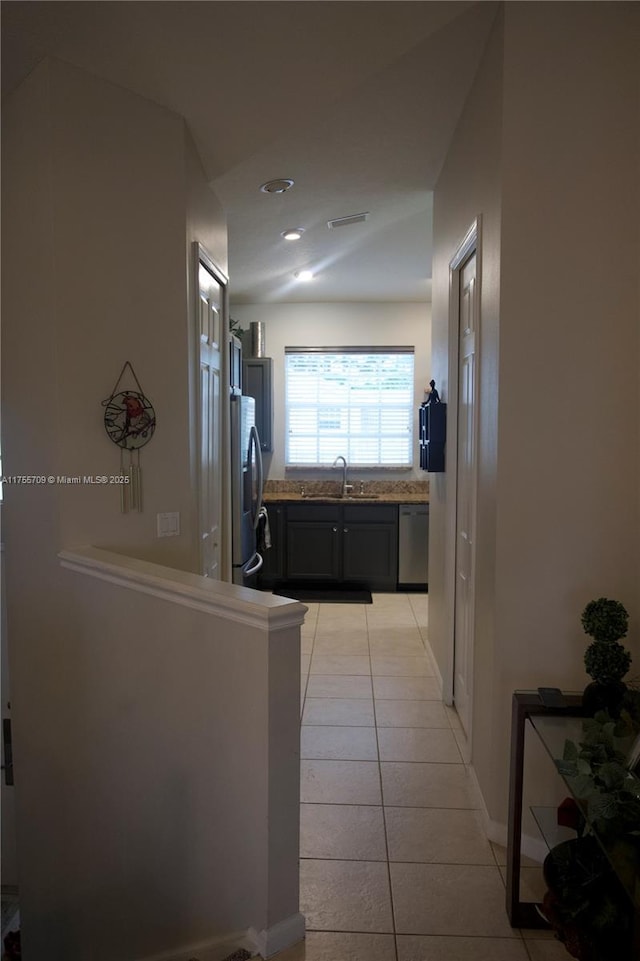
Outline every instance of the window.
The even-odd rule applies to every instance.
[[[338,455],[344,455],[351,467],[412,467],[413,444],[414,347],[346,348],[288,348],[285,353],[286,401],[286,467],[331,466]]]

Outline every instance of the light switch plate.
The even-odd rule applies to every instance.
[[[180,534],[180,516],[179,512],[166,512],[157,514],[157,537],[163,537],[176,536]]]

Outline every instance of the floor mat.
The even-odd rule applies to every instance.
[[[369,590],[346,586],[333,587],[310,585],[296,584],[282,584],[273,590],[274,594],[303,602],[316,603],[349,603],[372,604],[372,596]]]

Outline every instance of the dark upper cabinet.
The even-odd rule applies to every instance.
[[[243,363],[243,394],[253,397],[256,403],[256,425],[260,439],[261,451],[271,452],[273,448],[273,413],[272,390],[272,359],[264,357],[258,358],[244,358]]]

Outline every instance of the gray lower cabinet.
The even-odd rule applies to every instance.
[[[336,581],[341,579],[341,507],[337,505],[295,505],[287,506],[285,549],[286,556],[285,575],[288,580]]]
[[[344,504],[343,509],[342,549],[343,571],[343,580],[363,583],[371,590],[395,590],[397,585],[398,544],[397,509],[395,505],[357,504]]]
[[[265,560],[266,568],[260,581],[262,586],[272,586],[278,576],[290,581],[341,582],[353,582],[374,590],[395,590],[397,583],[397,509],[396,505],[354,504],[289,504],[281,508],[284,516],[280,530],[283,548],[280,554],[279,575],[275,575],[275,558]],[[268,507],[271,520],[272,509]]]
[[[343,576],[345,580],[364,583],[369,589],[384,590],[396,589],[397,577],[397,529],[395,524],[358,524],[350,523],[345,529],[343,537]]]

